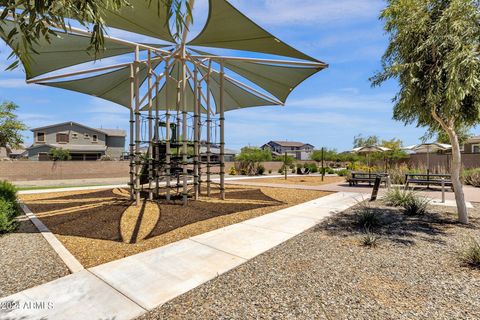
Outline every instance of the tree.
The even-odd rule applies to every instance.
[[[402,149],[403,147],[403,142],[399,139],[393,138],[390,140],[382,140],[381,145],[382,147],[389,148],[390,150],[384,152],[384,156],[388,161],[389,166],[390,166],[400,160],[408,157],[407,153]]]
[[[48,40],[57,35],[51,26],[67,31],[69,24],[68,19],[76,21],[91,31],[91,45],[88,49],[93,49],[98,53],[104,46],[105,26],[101,12],[106,8],[116,10],[129,5],[128,0],[66,0],[58,1],[44,0],[28,1],[6,0],[1,2],[1,19],[11,19],[19,25],[10,33],[5,35],[8,41],[18,35],[22,47],[13,48],[11,56],[15,56],[23,60],[25,69],[29,68],[30,54],[32,46],[40,39]],[[168,19],[175,17],[174,37],[179,39],[187,24],[187,17],[192,18],[191,2],[187,0],[144,0],[155,10],[159,11],[168,8]],[[6,69],[12,69],[18,66],[19,60],[17,59]],[[0,23],[0,33],[4,33],[2,25]]]
[[[15,103],[11,102],[5,102],[0,105],[0,146],[6,149],[8,154],[11,148],[16,148],[23,143],[23,138],[20,132],[27,129],[27,128],[17,117],[14,112],[19,108]]]
[[[354,143],[353,141],[354,148],[370,146],[375,146],[379,144],[380,139],[376,136],[375,135],[367,137],[363,137],[362,133],[354,137]]]
[[[425,127],[430,132],[446,132],[452,147],[452,158],[451,173],[460,223],[468,223],[468,217],[462,184],[460,179],[461,165],[461,157],[459,139],[457,129],[463,127],[472,127],[480,122],[480,69],[479,50],[480,29],[479,18],[480,2],[476,0],[469,1],[461,0],[388,0],[388,6],[380,15],[385,24],[384,28],[390,36],[390,43],[382,59],[382,70],[374,75],[371,79],[373,86],[378,86],[390,79],[399,80],[400,89],[394,100],[394,119],[409,124],[415,123],[419,127]]]
[[[272,155],[270,150],[264,150],[260,148],[254,147],[242,147],[240,154],[235,159],[240,162],[240,169],[246,171],[248,175],[255,175],[257,172],[260,164],[263,162],[272,160]]]
[[[461,127],[456,129],[457,134],[460,145],[463,145],[472,135],[469,127]],[[448,134],[443,130],[442,130],[437,133],[436,141],[440,143],[447,144],[451,143]]]
[[[64,161],[71,160],[72,157],[71,156],[69,150],[64,149],[60,148],[53,148],[49,151],[49,155],[52,161]]]

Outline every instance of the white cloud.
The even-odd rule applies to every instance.
[[[354,88],[345,88],[341,94],[329,94],[316,96],[293,100],[291,102],[287,102],[287,107],[301,107],[312,108],[331,109],[354,110],[384,111],[391,112],[392,108],[392,104],[391,100],[394,94],[386,93],[365,95],[367,94],[358,94]]]
[[[7,88],[31,88],[32,86],[27,84],[25,81],[25,79],[17,78],[14,78],[10,79],[0,79],[0,89]]]

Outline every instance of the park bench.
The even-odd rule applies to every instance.
[[[427,185],[427,189],[431,185],[442,186],[442,184],[451,187],[453,190],[453,185],[451,179],[451,175],[447,174],[429,174],[431,173],[423,174],[409,173],[405,175],[405,189],[411,184],[422,185]]]
[[[377,173],[357,172],[353,172],[352,171],[351,176],[348,180],[349,184],[349,186],[354,186],[359,184],[360,183],[367,183],[371,186],[375,181],[378,174],[382,177],[381,182],[387,185],[388,181],[388,174],[384,173]]]

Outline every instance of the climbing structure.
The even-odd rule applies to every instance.
[[[180,198],[185,205],[189,198],[197,199],[203,189],[208,196],[215,185],[212,181],[212,174],[218,171],[221,198],[225,199],[225,167],[224,158],[225,136],[225,113],[235,109],[273,105],[283,105],[294,88],[327,65],[289,46],[260,27],[235,8],[227,0],[209,0],[209,18],[198,36],[187,43],[188,27],[177,43],[168,28],[167,10],[156,10],[155,1],[129,0],[131,6],[116,12],[105,9],[103,13],[106,25],[168,42],[168,44],[146,44],[105,36],[105,49],[98,53],[87,51],[91,34],[86,30],[70,27],[67,32],[56,30],[57,36],[49,42],[41,40],[35,46],[26,70],[27,82],[80,92],[117,103],[130,111],[129,151],[130,165],[130,196],[138,205],[143,194],[149,199],[170,200]],[[131,57],[128,62],[54,75],[45,75],[50,72],[84,63],[116,56]],[[222,48],[288,57],[295,59],[285,60],[265,58],[221,56],[208,53],[196,47]],[[5,35],[16,26],[13,22],[5,20],[0,22]],[[8,43],[13,47],[22,44],[15,37]],[[212,148],[219,145],[219,153],[214,158]],[[188,0],[193,9],[195,0]]]

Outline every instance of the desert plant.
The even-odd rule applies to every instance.
[[[0,234],[10,232],[15,230],[18,224],[18,223],[15,219],[19,212],[16,203],[0,198]]]
[[[466,264],[476,268],[480,268],[480,243],[474,239],[472,239],[468,245],[467,243],[467,248],[462,252],[461,257],[461,258]]]
[[[351,172],[347,169],[344,169],[336,171],[337,175],[340,176],[346,176]]]
[[[416,215],[422,215],[426,213],[427,212],[427,208],[430,201],[428,198],[422,196],[414,195],[409,199],[402,206],[404,209],[404,213],[411,216]]]
[[[465,184],[471,185],[475,187],[480,187],[480,168],[478,168],[474,169],[464,170],[463,175],[463,179]]]
[[[368,202],[364,201],[364,202],[359,203],[359,208],[357,214],[357,223],[358,225],[366,230],[370,230],[381,225],[380,215],[376,212],[374,208],[372,208]]]
[[[268,171],[269,174],[272,174],[272,170],[270,168]]]
[[[366,230],[366,232],[364,236],[362,238],[362,245],[368,247],[376,247],[378,243],[378,239],[379,239],[378,235],[377,235],[373,233],[368,230]]]
[[[243,168],[241,169],[240,170],[240,174],[243,175],[248,175],[248,173],[247,169]]]
[[[281,167],[278,171],[279,174],[283,174],[284,173],[284,169],[282,168]]]
[[[236,169],[234,168],[236,167],[231,167],[229,171],[229,175],[236,175],[237,173]]]
[[[261,164],[259,165],[258,165],[256,174],[259,175],[263,175],[265,171],[265,167]]]
[[[0,180],[0,199],[3,199],[10,202],[15,203],[17,199],[17,188],[11,183],[6,180],[2,180],[1,182]]]
[[[402,207],[409,201],[414,197],[416,196],[414,192],[413,191],[398,187],[393,187],[395,188],[392,188],[387,192],[383,198],[383,200],[387,205],[397,207]]]
[[[107,155],[103,155],[102,157],[101,155],[100,161],[111,161],[113,160],[111,156]]]

